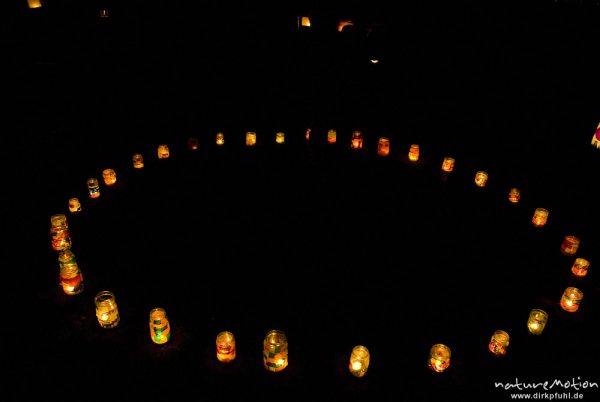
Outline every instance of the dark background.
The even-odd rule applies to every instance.
[[[15,344],[8,349],[9,391],[89,398],[125,394],[164,398],[189,392],[202,399],[297,399],[434,400],[446,397],[461,400],[510,400],[508,391],[494,390],[494,382],[530,382],[577,379],[599,382],[593,325],[598,319],[598,191],[599,152],[589,145],[598,122],[597,25],[600,9],[595,2],[574,1],[494,2],[364,2],[291,2],[239,4],[214,2],[47,2],[41,9],[29,10],[23,1],[3,16],[6,110],[6,229],[11,238],[7,274],[13,304]],[[85,292],[69,298],[59,289],[57,254],[50,248],[49,217],[56,213],[68,214],[74,251],[84,276]],[[290,345],[290,367],[272,375],[261,366],[262,338],[274,327],[286,332]],[[106,288],[116,294],[122,321],[114,330],[101,330],[94,316],[93,295]],[[560,242],[569,233],[582,239],[578,255],[591,261],[590,274],[579,282],[569,276],[573,259],[560,254]],[[150,309],[164,307],[172,323],[172,340],[164,346],[151,344],[147,323]],[[230,366],[216,362],[213,338],[224,329],[237,337],[238,357]],[[109,167],[116,169],[118,181],[96,200],[87,199],[85,181]],[[347,372],[350,350],[359,343],[371,350],[371,366],[365,378],[356,379]],[[452,349],[452,366],[439,375],[426,369],[429,347],[442,342]],[[525,322],[531,308],[544,308],[551,317],[542,337],[528,336]],[[578,286],[585,294],[579,312],[569,315],[557,305],[566,286]],[[496,359],[487,350],[487,342],[496,329],[505,329],[512,337],[506,358]],[[530,217],[538,206],[551,211],[546,228],[533,228]],[[350,133],[357,128],[365,133],[364,149],[349,150]],[[379,136],[391,138],[391,155],[383,159],[375,153]],[[455,171],[444,178],[439,170],[444,155],[457,158]],[[421,160],[415,165],[406,160],[411,143],[421,144]],[[81,215],[69,215],[66,203],[76,196],[84,203]],[[472,183],[476,170],[486,170],[491,176],[485,189]],[[141,151],[147,164],[142,172],[131,168],[131,154]],[[155,148],[162,142],[170,145],[172,158],[157,161]],[[522,202],[511,206],[506,195],[514,185],[522,189]],[[244,132],[257,131],[257,148],[244,147]],[[336,19],[351,18],[355,26],[339,34]],[[297,29],[297,16],[311,15],[311,29]],[[327,129],[338,129],[338,144],[326,145]],[[226,145],[220,149],[213,144],[216,131],[225,132]],[[199,151],[185,149],[188,137],[199,138]],[[286,144],[274,144],[275,131],[286,132]],[[100,19],[99,9],[108,8],[111,17]],[[313,133],[309,142],[303,136],[309,126]],[[586,400],[599,392],[585,391]]]

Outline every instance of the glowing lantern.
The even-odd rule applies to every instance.
[[[502,330],[498,330],[493,333],[490,342],[488,346],[489,350],[496,356],[504,356],[509,345],[509,334]]]
[[[28,8],[33,9],[37,8],[41,8],[42,7],[42,3],[41,0],[27,0],[28,6]]]
[[[528,320],[527,325],[529,332],[533,335],[541,335],[544,329],[548,319],[548,314],[544,311],[540,309],[531,309]]]
[[[534,212],[534,214],[532,220],[532,224],[536,227],[543,227],[547,222],[549,211],[543,208],[537,208]]]
[[[413,162],[417,162],[419,160],[420,152],[420,148],[418,144],[412,144],[410,147],[408,155],[409,160]]]
[[[590,265],[589,261],[583,258],[576,258],[576,259],[571,269],[572,273],[577,277],[583,277],[587,275],[587,272]]]
[[[71,198],[70,200],[69,198],[68,207],[70,212],[74,214],[80,213],[82,209],[81,204],[78,198]]]
[[[105,183],[105,184],[109,186],[114,184],[117,180],[116,173],[113,169],[104,169],[102,175],[103,173],[103,179]]]
[[[277,132],[276,135],[276,143],[279,144],[283,144],[285,141],[285,134],[282,132]]]
[[[72,244],[68,228],[67,217],[63,214],[57,214],[51,216],[51,226],[50,230],[51,238],[51,244],[53,249],[57,251],[65,250],[70,248]]]
[[[445,157],[442,164],[442,171],[448,173],[453,171],[455,163],[455,159],[451,157]]]
[[[353,26],[354,24],[352,21],[348,20],[340,20],[339,19],[337,28],[338,32],[342,32],[344,29],[345,28],[349,26]]]
[[[100,291],[95,297],[96,314],[99,325],[103,328],[114,328],[119,324],[120,318],[114,294],[109,291]]]
[[[333,144],[336,143],[337,139],[337,131],[334,129],[329,129],[327,135],[327,141],[329,144]]]
[[[560,305],[565,311],[570,312],[576,312],[578,309],[581,302],[583,298],[583,292],[575,287],[569,287],[565,289],[565,290],[560,301]]]
[[[517,188],[511,188],[509,192],[508,198],[511,203],[515,204],[519,202],[520,198],[520,190]]]
[[[600,149],[600,123],[597,128],[592,139],[591,144],[597,148]]]
[[[100,195],[100,190],[98,180],[95,178],[89,178],[87,181],[87,185],[89,196],[90,198],[94,199],[99,197]]]
[[[443,372],[449,367],[450,363],[451,352],[450,348],[445,345],[441,344],[436,344],[432,346],[430,352],[429,367],[436,372]]]
[[[100,12],[100,18],[107,18],[109,17],[109,13],[108,9],[101,9]]]
[[[272,330],[266,336],[263,342],[263,362],[266,369],[273,372],[278,372],[284,370],[288,364],[288,344],[286,336],[282,331]]]
[[[246,135],[246,145],[250,147],[255,146],[256,142],[256,133],[254,132],[247,132]]]
[[[306,27],[307,28],[311,27],[311,22],[309,17],[307,16],[300,16],[298,17],[299,21],[299,25],[302,27]]]
[[[150,335],[153,342],[157,344],[163,344],[169,341],[171,335],[169,321],[166,314],[165,310],[161,308],[155,308],[150,311],[149,328],[150,326]]]
[[[170,157],[170,153],[168,145],[164,144],[160,144],[157,149],[158,159],[166,159]]]
[[[222,362],[227,363],[231,362],[236,358],[236,354],[235,339],[232,333],[227,331],[223,331],[217,335],[216,340],[216,351],[217,359]]]
[[[308,128],[305,133],[305,138],[307,141],[311,138],[310,137],[312,130],[311,128]]]
[[[385,137],[381,137],[378,142],[378,147],[377,151],[378,155],[383,156],[388,156],[390,151],[390,143],[389,139]]]
[[[363,346],[359,345],[354,347],[351,353],[349,365],[349,370],[351,374],[357,377],[363,377],[366,373],[368,369],[370,361],[370,355],[368,349]]]
[[[351,147],[354,149],[361,149],[363,145],[363,135],[361,131],[356,130],[352,133],[351,142]]]
[[[58,258],[60,270],[60,283],[65,294],[74,295],[81,293],[83,290],[83,278],[73,253],[68,248],[67,250],[61,251]]]
[[[224,138],[224,134],[219,132],[219,133],[216,134],[216,144],[220,146],[220,145],[224,145],[225,141]]]
[[[571,256],[576,254],[580,244],[580,240],[577,237],[570,235],[566,236],[565,237],[561,245],[561,252],[565,255]]]
[[[199,145],[199,140],[196,138],[189,138],[187,141],[187,148],[190,150],[194,151],[198,149]]]
[[[379,63],[379,59],[373,58],[371,58],[370,61],[372,64],[377,64]]]
[[[488,174],[484,171],[478,171],[475,176],[475,184],[479,187],[484,187],[486,184],[488,178]]]
[[[136,154],[134,154],[132,158],[133,163],[133,167],[136,169],[142,169],[144,166],[144,162],[142,154],[138,153]]]

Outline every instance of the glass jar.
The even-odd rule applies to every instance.
[[[571,270],[574,276],[577,277],[583,277],[587,275],[588,269],[590,265],[589,261],[583,258],[576,258],[572,266]]]
[[[232,333],[228,331],[223,331],[218,334],[216,338],[216,351],[217,359],[222,362],[227,363],[233,361],[236,357],[236,352],[235,339]]]
[[[580,240],[577,237],[570,235],[566,236],[565,237],[561,245],[561,252],[565,255],[570,256],[575,255],[578,249],[580,244]]]
[[[224,138],[224,134],[220,132],[216,134],[216,145],[224,145],[225,141]]]
[[[420,148],[418,144],[412,144],[410,147],[408,155],[409,160],[413,162],[417,162],[419,160],[420,152]]]
[[[155,308],[150,311],[149,328],[150,326],[150,335],[153,342],[157,344],[163,344],[169,341],[171,335],[170,332],[170,326],[168,318],[164,309],[160,308]]]
[[[133,163],[133,167],[136,169],[140,169],[144,168],[144,164],[143,155],[139,153],[137,153],[133,155],[132,159]]]
[[[115,182],[116,184],[117,178],[116,173],[114,169],[104,169],[102,175],[103,173],[103,178],[105,185],[109,186],[114,184]]]
[[[496,330],[493,334],[489,343],[488,348],[494,355],[499,356],[503,356],[506,354],[507,348],[509,345],[509,337],[508,333],[502,330]]]
[[[100,190],[98,180],[95,178],[89,178],[87,181],[87,185],[89,196],[90,198],[94,199],[99,197],[100,195]]]
[[[429,366],[433,371],[438,372],[443,372],[449,367],[450,363],[451,352],[450,348],[443,344],[434,344],[430,350]]]
[[[77,213],[81,212],[82,209],[81,204],[78,198],[70,198],[68,204],[69,211],[73,214],[77,214]]]
[[[549,211],[543,208],[537,208],[534,212],[533,219],[532,217],[532,222],[533,226],[538,227],[544,227],[547,222]]]
[[[166,159],[170,157],[170,151],[168,145],[164,144],[160,144],[158,147],[157,152],[158,159]]]
[[[51,216],[51,226],[50,230],[51,238],[51,245],[54,250],[59,251],[70,249],[72,243],[69,232],[68,228],[67,217],[63,214],[56,214]]]
[[[363,377],[366,373],[368,369],[370,362],[370,355],[368,350],[365,346],[357,345],[352,350],[350,358],[349,369],[350,373],[356,377]]]
[[[511,203],[515,204],[519,202],[520,198],[520,190],[517,188],[511,188],[509,192],[508,198]]]
[[[271,330],[266,336],[263,342],[263,362],[266,369],[273,372],[279,372],[285,369],[288,364],[288,342],[284,332],[277,330]]]
[[[569,287],[565,289],[560,302],[560,305],[562,309],[568,312],[576,312],[579,308],[579,306],[583,298],[583,292],[575,287]]]
[[[60,278],[60,282],[64,292],[69,295],[75,295],[81,293],[84,287],[82,274],[79,269],[73,253],[68,249],[60,252],[58,257],[60,272],[59,276]]]
[[[357,130],[352,133],[351,142],[351,147],[354,149],[361,149],[363,145],[363,135],[361,131]]]
[[[116,327],[120,323],[120,318],[114,294],[109,291],[100,291],[95,297],[96,315],[100,326],[107,329]]]
[[[448,173],[452,172],[454,168],[455,163],[455,159],[451,157],[445,157],[442,164],[442,171]]]
[[[246,145],[250,147],[254,146],[256,143],[256,133],[254,132],[247,132],[246,135]]]
[[[475,184],[479,187],[484,187],[486,184],[488,179],[488,175],[487,172],[483,171],[478,171],[477,173],[476,171],[475,180],[474,178]]]
[[[388,156],[390,151],[390,141],[389,139],[385,137],[381,137],[378,142],[378,147],[377,152],[379,156]]]
[[[283,144],[285,141],[285,134],[282,132],[277,132],[276,135],[276,143],[279,144]]]
[[[540,309],[531,309],[528,320],[527,325],[529,332],[533,335],[541,335],[544,329],[548,319],[548,314],[544,311]]]
[[[337,139],[337,131],[334,129],[329,129],[327,135],[327,141],[329,144],[333,144],[336,143]]]

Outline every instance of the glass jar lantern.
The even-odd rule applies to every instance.
[[[98,180],[95,178],[89,178],[87,181],[87,185],[89,197],[90,198],[94,199],[99,197],[100,195],[100,190]]]
[[[120,318],[115,296],[111,291],[100,291],[95,297],[96,315],[100,326],[107,329],[116,327],[120,323]]]
[[[271,330],[266,336],[263,342],[263,362],[266,369],[272,372],[279,372],[285,369],[288,364],[288,342],[284,332],[277,330]]]
[[[75,255],[68,249],[60,252],[58,258],[60,272],[59,276],[61,285],[65,294],[74,295],[81,293],[84,287],[82,274],[75,259]]]
[[[68,228],[67,217],[63,214],[56,214],[52,215],[50,220],[51,224],[50,232],[51,236],[51,243],[53,250],[60,251],[68,249],[71,247],[72,243]]]
[[[494,355],[499,356],[503,356],[506,354],[507,348],[509,345],[509,337],[508,333],[502,330],[496,330],[493,334],[489,343],[488,348]]]
[[[430,350],[429,366],[433,371],[438,372],[443,372],[449,367],[450,363],[451,351],[449,347],[443,344],[434,344]]]
[[[530,312],[527,324],[528,329],[531,335],[541,335],[546,325],[548,318],[548,314],[544,311],[540,309],[532,309]]]
[[[163,344],[169,341],[171,335],[170,330],[170,326],[168,318],[166,313],[164,309],[160,308],[155,308],[150,311],[149,325],[150,329],[150,335],[153,342],[157,344]]]
[[[368,349],[364,346],[358,345],[353,348],[350,356],[349,369],[350,373],[356,377],[363,377],[366,373],[368,369],[370,362],[370,355]]]
[[[216,351],[217,359],[222,362],[227,363],[233,361],[236,357],[236,347],[234,335],[228,331],[223,331],[218,334],[216,338]]]

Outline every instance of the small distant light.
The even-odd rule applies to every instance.
[[[347,26],[353,26],[354,24],[352,21],[348,20],[339,20],[338,22],[338,26],[337,28],[338,32],[342,32]]]
[[[101,9],[100,12],[100,18],[109,18],[109,13],[108,9]]]
[[[379,59],[370,59],[370,61],[372,64],[376,64],[379,63]]]
[[[309,17],[307,16],[301,16],[301,24],[299,24],[303,27],[311,27],[311,22]]]
[[[30,9],[40,8],[42,7],[42,3],[41,0],[28,0],[27,2]]]

